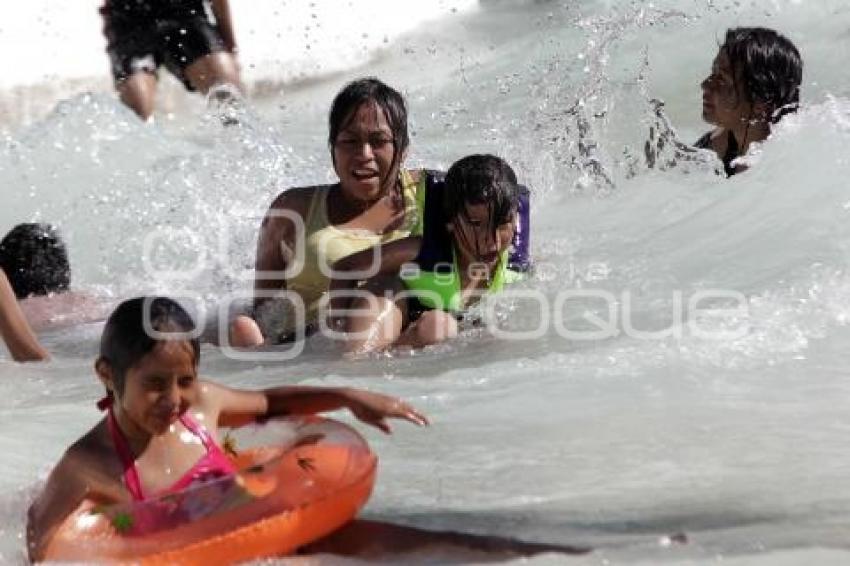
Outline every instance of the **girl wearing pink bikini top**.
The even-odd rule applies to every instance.
[[[202,483],[233,474],[237,471],[233,463],[222,450],[204,427],[199,424],[188,412],[178,418],[179,422],[196,438],[203,444],[206,453],[170,487],[157,495],[179,492],[195,484]],[[111,406],[111,397],[107,397],[98,404],[99,408],[104,404],[108,405],[107,423],[110,435],[116,451],[124,469],[123,478],[124,484],[135,501],[142,501],[146,499],[132,453],[125,437],[118,424]]]
[[[95,369],[109,395],[98,405],[109,413],[66,451],[30,508],[27,527],[28,552],[32,562],[41,560],[55,530],[76,510],[102,504],[142,500],[186,488],[191,484],[235,473],[233,465],[214,441],[218,426],[238,426],[260,418],[321,413],[347,407],[358,419],[390,433],[386,418],[400,418],[424,426],[428,419],[399,399],[355,389],[291,386],[255,391],[233,389],[200,379],[197,374],[200,350],[197,339],[189,339],[195,324],[179,303],[160,296],[126,300],[112,313],[105,325]],[[171,470],[186,470],[175,483],[170,480]]]

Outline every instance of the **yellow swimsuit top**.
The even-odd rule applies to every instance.
[[[334,185],[317,186],[313,193],[305,221],[305,244],[303,265],[296,275],[286,280],[286,289],[298,294],[303,301],[306,311],[306,323],[314,320],[320,299],[329,289],[330,280],[328,276],[334,263],[343,258],[365,249],[413,235],[421,235],[422,231],[417,194],[424,194],[425,173],[421,174],[419,183],[415,182],[409,171],[401,169],[400,178],[405,209],[405,220],[399,228],[381,235],[367,230],[356,230],[342,229],[330,224],[327,213],[327,200],[331,189]],[[294,320],[286,324],[289,331],[294,330]]]

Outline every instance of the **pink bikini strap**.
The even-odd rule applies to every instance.
[[[217,445],[212,439],[205,427],[199,424],[187,411],[179,417],[179,419],[186,429],[199,438],[207,451],[208,453],[215,448],[217,448]]]
[[[144,501],[144,495],[133,457],[125,437],[120,429],[112,409],[113,396],[107,396],[99,401],[97,405],[100,410],[107,410],[107,423],[110,434],[117,453],[122,463],[124,471],[123,479],[128,490],[135,501]],[[207,430],[194,419],[187,410],[179,419],[186,429],[199,438],[204,446],[208,454],[220,455],[224,456],[223,452],[213,440]]]
[[[121,461],[124,470],[123,479],[128,490],[135,501],[144,501],[144,495],[141,487],[141,483],[135,466],[134,459],[125,438],[118,425],[111,406],[108,406],[107,422],[110,434],[117,453]]]

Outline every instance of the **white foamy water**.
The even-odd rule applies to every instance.
[[[340,362],[320,343],[287,364],[230,361],[214,348],[204,348],[203,373],[234,386],[261,387],[282,383],[320,383],[370,387],[411,399],[434,419],[427,431],[399,424],[392,438],[366,433],[381,460],[378,486],[364,514],[414,525],[596,547],[594,553],[568,561],[578,564],[845,564],[850,511],[850,458],[844,444],[850,425],[850,382],[847,378],[850,307],[850,159],[850,81],[844,71],[850,7],[838,0],[814,3],[665,0],[657,3],[506,1],[482,2],[477,11],[449,15],[392,39],[368,65],[252,103],[237,128],[226,128],[196,108],[153,126],[141,126],[107,91],[65,99],[44,118],[8,133],[0,149],[1,231],[29,219],[48,220],[60,226],[70,246],[75,288],[123,296],[146,291],[200,293],[210,305],[228,293],[248,289],[257,219],[280,188],[332,179],[326,145],[326,113],[334,92],[349,78],[374,73],[406,92],[414,132],[410,164],[440,167],[471,151],[494,151],[506,157],[534,190],[532,246],[539,270],[522,288],[550,302],[580,288],[556,309],[517,299],[496,309],[510,314],[501,329],[520,333],[548,320],[548,327],[532,341],[475,334],[417,356]],[[643,147],[668,119],[685,142],[702,134],[699,87],[726,27],[750,23],[779,28],[798,44],[806,61],[803,110],[779,126],[750,171],[729,180],[716,176],[711,158],[677,159],[667,146],[660,151],[662,169],[648,169]],[[92,325],[43,336],[56,360],[39,366],[0,362],[0,562],[21,561],[23,516],[33,491],[64,448],[99,418],[93,406],[100,392],[91,368],[100,328]],[[745,313],[679,318],[679,304],[711,289],[739,294]],[[592,329],[590,314],[610,321],[618,335],[591,341],[563,338],[555,328]],[[171,280],[150,271],[199,264],[203,268],[186,280]],[[403,561],[473,560],[437,548]],[[147,235],[171,229],[148,263],[142,260]],[[668,534],[686,532],[688,544],[669,544]],[[663,119],[656,115],[651,99],[664,100]],[[534,563],[563,563],[563,557],[543,556]],[[614,296],[613,315],[598,296]],[[710,299],[704,308],[730,306]],[[623,332],[629,324],[646,335]]]

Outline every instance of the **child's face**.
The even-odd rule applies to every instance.
[[[466,203],[465,212],[457,216],[451,227],[457,251],[468,263],[483,263],[492,268],[498,261],[500,256],[512,242],[516,226],[516,213],[511,215],[510,221],[497,225],[494,233],[491,228],[490,208],[486,203],[476,204]]]
[[[165,433],[174,422],[197,400],[199,389],[194,351],[189,342],[176,340],[161,341],[136,364],[127,370],[123,395],[119,401],[122,409],[132,420],[134,424],[149,434],[156,435]]]
[[[741,77],[735,77],[731,62],[725,50],[721,49],[713,62],[711,73],[701,84],[703,95],[703,117],[708,123],[729,129],[735,128],[752,118],[753,109],[751,104],[747,101],[746,94],[743,90]]]

